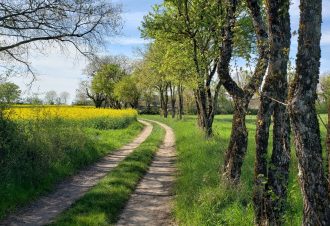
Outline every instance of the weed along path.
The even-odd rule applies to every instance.
[[[153,128],[151,124],[142,120],[141,121],[139,121],[145,125],[145,127],[135,140],[116,151],[103,158],[98,162],[84,170],[80,171],[78,174],[67,180],[59,184],[53,192],[47,195],[42,197],[29,205],[12,214],[4,220],[0,222],[0,225],[29,225],[34,226],[49,224],[55,217],[68,208],[77,200],[81,197],[91,188],[98,183],[100,179],[117,166],[119,162],[123,160],[128,155],[134,151],[140,144],[144,142],[151,133]]]
[[[155,155],[154,159],[147,173],[140,182],[123,211],[116,226],[141,225],[139,226],[146,225],[150,226],[155,225],[172,225],[171,210],[172,192],[175,176],[175,138],[173,130],[165,124],[150,120],[150,121],[158,124],[164,128],[166,132],[163,144],[161,146]]]

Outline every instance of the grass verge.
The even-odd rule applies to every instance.
[[[221,171],[223,167],[223,158],[230,138],[232,115],[222,115],[215,118],[213,130],[215,134],[213,138],[205,140],[202,132],[198,129],[195,116],[185,116],[184,120],[180,121],[175,119],[164,119],[158,116],[142,116],[146,118],[164,122],[173,128],[176,136],[177,164],[177,168],[179,173],[176,182],[175,193],[176,191],[174,215],[179,225],[199,226],[206,225],[239,225],[243,226],[248,225],[254,225],[254,214],[252,201],[255,152],[255,116],[246,116],[247,128],[249,133],[248,144],[248,148],[242,169],[241,182],[235,189],[227,187],[221,179]],[[292,158],[288,190],[288,194],[287,211],[285,217],[286,222],[285,225],[301,225],[303,205],[300,189],[297,178],[297,161],[293,146],[291,153]],[[322,143],[325,139],[326,129],[320,124],[322,139]],[[269,147],[268,154],[271,155],[272,140],[272,134],[270,133]],[[325,123],[326,118],[323,115]]]
[[[77,225],[81,226],[88,225],[114,225],[118,219],[119,215],[139,181],[147,171],[155,153],[162,142],[164,135],[164,131],[159,125],[154,125],[152,134],[132,153],[128,156],[112,171],[93,188],[88,192],[67,211],[60,215],[52,225],[53,226],[70,226]]]

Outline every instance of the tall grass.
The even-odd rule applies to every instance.
[[[249,133],[247,154],[242,169],[241,183],[236,187],[227,187],[222,179],[221,171],[223,166],[223,157],[229,141],[230,136],[232,115],[226,116],[218,116],[215,118],[214,129],[215,134],[213,138],[205,140],[201,131],[197,128],[195,116],[186,116],[183,121],[169,119],[165,119],[155,116],[143,116],[168,123],[174,130],[176,137],[176,146],[178,157],[177,165],[179,173],[177,178],[174,215],[180,225],[198,226],[203,225],[254,225],[254,216],[252,199],[253,191],[254,164],[255,154],[255,116],[247,116],[247,126]],[[285,217],[286,221],[286,225],[301,225],[302,219],[302,199],[297,178],[297,162],[293,146],[292,149],[292,160],[290,170],[290,176],[289,180],[287,209]],[[321,125],[322,141],[324,141],[326,129]],[[272,139],[272,134],[270,134],[269,147],[269,156],[271,155]]]
[[[104,117],[89,118],[85,120],[77,120],[58,117],[49,117],[44,113],[32,119],[11,119],[10,114],[1,112],[0,118],[0,219],[16,207],[29,201],[41,194],[52,189],[54,185],[65,177],[72,175],[79,169],[90,164],[106,154],[128,142],[136,136],[142,127],[135,119],[136,116],[127,120],[122,117],[118,117],[117,120]]]

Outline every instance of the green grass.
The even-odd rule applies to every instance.
[[[215,116],[214,129],[215,137],[205,141],[203,133],[197,128],[195,116],[185,116],[183,121],[179,121],[175,119],[164,119],[157,116],[144,116],[144,117],[164,122],[169,125],[174,129],[176,137],[176,146],[178,157],[177,165],[179,174],[177,179],[175,191],[176,190],[174,215],[180,225],[198,226],[203,225],[254,225],[254,215],[252,202],[255,150],[255,116],[247,116],[247,127],[249,132],[248,147],[248,151],[242,169],[242,173],[241,182],[237,188],[230,188],[226,187],[221,179],[220,172],[223,166],[223,161],[224,153],[228,144],[231,130],[232,115]],[[292,161],[290,171],[289,193],[286,217],[286,225],[301,225],[302,219],[302,199],[300,191],[300,187],[297,180],[297,161],[292,147]],[[322,141],[324,141],[326,132],[324,126],[320,125],[322,136]],[[322,115],[326,122],[326,116]],[[268,147],[271,147],[271,139]]]
[[[105,130],[86,127],[83,122],[80,124],[67,122],[63,120],[52,120],[26,121],[22,123],[0,119],[0,126],[0,201],[0,219],[4,218],[9,212],[20,206],[29,202],[44,193],[52,190],[56,183],[75,173],[80,169],[94,162],[109,153],[134,139],[141,130],[143,126],[136,121],[129,124],[124,128]]]
[[[155,125],[152,133],[145,142],[140,145],[135,151],[125,158],[122,162],[93,188],[88,192],[67,211],[60,215],[52,226],[70,226],[77,225],[81,226],[88,225],[114,225],[118,219],[119,215],[135,188],[138,182],[146,172],[152,161],[154,153],[156,152],[164,137],[164,130],[157,125]]]

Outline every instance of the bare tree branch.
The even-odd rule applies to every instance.
[[[116,35],[121,27],[121,6],[110,3],[104,0],[41,0],[2,0],[0,4],[0,52],[3,57],[0,61],[7,58],[12,59],[26,66],[28,71],[32,73],[31,67],[27,61],[22,58],[28,49],[31,49],[31,43],[36,46],[40,43],[49,45],[56,44],[63,46],[63,43],[70,43],[82,54],[86,56],[96,47],[104,43],[104,37]],[[42,52],[41,48],[37,49]]]

